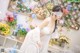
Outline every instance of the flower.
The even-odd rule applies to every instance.
[[[28,32],[31,30],[28,28],[25,30]]]
[[[6,25],[8,24],[0,23],[0,30],[1,34],[6,35],[8,35],[10,32],[10,26]]]
[[[10,22],[14,21],[14,18],[10,18]]]
[[[67,9],[63,8],[63,13],[65,14],[69,14],[69,11]]]
[[[8,16],[7,14],[6,21],[10,26],[14,27],[16,25],[17,21],[14,16],[13,14],[9,14]]]
[[[13,22],[14,21],[14,17],[8,16],[7,18],[8,22]]]

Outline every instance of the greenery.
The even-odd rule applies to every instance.
[[[12,27],[16,25],[17,21],[15,20],[11,22],[6,22],[10,25],[8,26],[12,26]]]
[[[66,1],[75,2],[80,2],[80,0],[68,0]]]
[[[17,11],[26,12],[24,11],[30,12],[32,10],[30,9],[21,3],[19,1],[17,7],[20,9]]]
[[[0,27],[0,31],[5,31],[7,30],[3,27]]]
[[[28,32],[24,29],[19,29],[17,33],[18,36],[25,37],[27,33]]]

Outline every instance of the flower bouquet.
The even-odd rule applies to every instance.
[[[46,4],[46,8],[49,10],[52,10],[53,6],[53,3],[49,2]]]
[[[56,46],[64,47],[69,45],[69,38],[62,34],[60,34],[59,38],[51,38],[49,44],[51,46],[58,45]]]
[[[32,10],[33,12],[34,13],[35,13],[37,18],[41,20],[44,20],[48,15],[49,17],[49,13],[48,10],[44,7],[37,7]]]
[[[11,34],[10,33],[10,26],[6,24],[2,23],[0,23],[0,34],[5,35]]]
[[[78,20],[74,20],[76,19],[71,15],[69,15],[65,17],[65,24],[64,25],[68,28],[76,30],[79,30],[79,25],[77,21]]]
[[[7,13],[7,18],[6,16],[7,21],[6,19],[8,25],[12,27],[15,27],[17,22],[17,20],[15,16],[14,17],[13,13]]]
[[[22,28],[24,29],[19,29],[17,32],[17,39],[21,41],[23,41],[27,33],[26,29]]]

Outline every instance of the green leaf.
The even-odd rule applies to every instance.
[[[0,27],[1,32],[2,31],[6,31],[7,30],[3,27]]]
[[[24,30],[20,29],[21,30],[18,30],[17,34],[20,36],[26,36],[27,32],[24,28]]]

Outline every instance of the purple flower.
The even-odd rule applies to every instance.
[[[19,28],[20,30],[23,25],[22,24],[18,24],[17,26],[18,30]]]
[[[15,12],[13,12],[14,19],[17,19],[17,13]]]
[[[36,18],[36,14],[32,14],[32,18]]]
[[[25,30],[28,32],[31,30],[28,28]]]
[[[72,7],[71,3],[70,5],[69,3],[66,8],[68,8],[66,9],[70,11]]]

